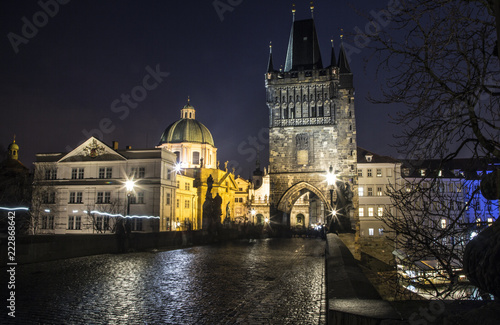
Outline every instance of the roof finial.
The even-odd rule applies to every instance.
[[[343,40],[343,28],[342,29],[341,27],[340,32],[341,30],[340,39]]]
[[[292,7],[293,21],[295,21],[295,15],[296,11],[295,6],[295,2],[294,4],[293,2]]]
[[[310,6],[311,14],[312,18],[314,18],[314,5],[313,1],[310,2]]]
[[[188,94],[188,99],[187,102],[189,106],[190,104],[190,97]]]
[[[13,138],[13,143],[15,143],[16,136],[14,133]]]
[[[272,53],[272,41],[270,41],[269,45],[270,53]]]

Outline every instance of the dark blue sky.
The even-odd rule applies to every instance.
[[[292,20],[291,1],[237,0],[216,0],[231,6],[232,11],[216,12],[213,0],[160,1],[156,0],[134,1],[67,1],[52,17],[40,13],[42,9],[37,1],[4,0],[0,4],[1,54],[0,67],[0,105],[2,109],[0,132],[1,145],[5,147],[11,142],[14,133],[21,148],[20,159],[30,169],[36,153],[65,151],[86,139],[84,130],[105,129],[103,140],[109,144],[116,139],[122,147],[144,148],[156,145],[165,128],[179,118],[180,110],[190,95],[192,105],[197,109],[197,119],[207,126],[213,135],[221,164],[228,159],[247,178],[256,158],[251,145],[265,145],[260,160],[267,162],[267,145],[263,139],[267,134],[268,111],[265,101],[264,75],[268,58],[268,44],[272,40],[275,68],[283,64]],[[371,52],[361,48],[358,53],[351,55],[351,65],[355,80],[358,145],[381,154],[396,154],[391,147],[393,128],[388,116],[395,108],[368,103],[365,97],[369,91],[377,91],[380,85],[373,75],[375,60],[366,67],[364,60]],[[331,36],[339,49],[341,27],[345,34],[354,33],[355,27],[364,29],[368,20],[357,14],[357,10],[368,12],[387,6],[387,1],[356,0],[344,2],[331,1],[315,1],[314,15],[325,67],[329,64]],[[121,94],[130,95],[150,72],[147,66],[164,74],[160,83],[148,79],[151,89],[144,93],[136,92],[136,107],[125,114]],[[297,19],[310,18],[309,1],[294,1],[297,5]],[[34,19],[38,19],[37,33],[24,27],[26,19],[31,24]],[[11,42],[17,42],[17,54]],[[353,44],[347,35],[344,42]],[[42,0],[43,4],[56,0]],[[256,142],[249,141],[249,137],[256,138]]]

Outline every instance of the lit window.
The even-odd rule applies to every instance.
[[[383,228],[379,228],[378,231],[379,231],[379,235],[382,236],[384,232],[384,229]]]
[[[382,169],[378,168],[376,170],[376,176],[378,177],[382,177]]]
[[[373,217],[374,215],[374,209],[373,207],[369,207],[368,210],[368,215],[369,217]]]
[[[477,218],[476,221],[477,226],[481,226],[482,221],[481,218]]]
[[[421,169],[420,172],[420,176],[425,176],[426,174],[426,170],[425,169]]]
[[[374,228],[369,228],[369,236],[373,236],[374,234]]]
[[[489,225],[493,224],[493,218],[488,218],[487,221],[488,219],[488,223]]]
[[[377,187],[377,196],[382,196],[383,194],[382,187]]]
[[[379,217],[383,216],[383,207],[378,207],[377,212],[377,214]]]
[[[358,194],[361,198],[364,194],[364,188],[360,186],[359,188],[358,186]]]
[[[364,216],[364,208],[359,208],[359,216],[362,217]]]
[[[441,219],[441,228],[444,228],[442,229],[446,228],[447,224],[447,223],[446,219]]]

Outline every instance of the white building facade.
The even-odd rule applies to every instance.
[[[105,233],[114,232],[118,215],[131,217],[131,230],[149,232],[165,228],[162,224],[169,224],[174,215],[174,206],[176,191],[175,154],[162,148],[134,150],[130,148],[119,150],[117,142],[111,147],[92,136],[80,146],[68,153],[37,153],[35,165],[35,193],[32,206],[33,220],[32,224],[33,232],[40,234],[62,234]],[[128,179],[134,182],[133,191],[128,191],[124,185]]]

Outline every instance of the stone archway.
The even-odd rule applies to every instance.
[[[325,205],[330,211],[332,208],[330,204],[326,198],[323,192],[316,187],[307,182],[303,181],[298,183],[297,183],[289,188],[283,195],[280,199],[277,206],[280,211],[290,214],[294,203],[300,197],[308,191],[314,193]]]

